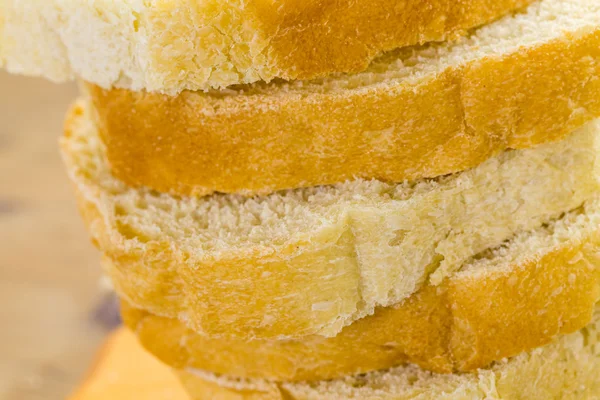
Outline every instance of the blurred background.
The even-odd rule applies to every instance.
[[[68,106],[78,93],[75,85],[55,85],[39,79],[16,77],[0,72],[0,354],[0,400],[64,399],[85,374],[102,339],[109,330],[110,319],[102,305],[104,296],[100,281],[99,255],[91,245],[77,212],[73,194],[60,158],[58,140],[62,132],[62,120]]]

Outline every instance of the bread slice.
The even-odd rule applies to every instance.
[[[374,62],[366,72],[306,82],[260,84],[207,93],[186,92],[174,97],[89,86],[89,96],[94,105],[114,176],[133,186],[147,186],[159,191],[182,195],[205,195],[213,192],[263,194],[283,189],[338,183],[353,178],[378,179],[391,182],[435,177],[471,168],[506,148],[524,148],[561,138],[600,114],[600,2],[596,0],[543,0],[530,6],[525,13],[510,16],[478,30],[456,43],[406,49],[383,56]]]
[[[600,398],[600,325],[597,316],[593,323],[580,331],[564,337],[547,346],[498,363],[491,368],[473,373],[450,375],[440,375],[426,372],[412,366],[331,381],[304,383],[267,384],[259,382],[237,382],[204,374],[200,377],[186,373],[183,378],[194,398],[204,400],[349,400],[353,399],[370,400],[478,400],[522,400],[538,399],[593,400]],[[132,334],[125,329],[121,329],[112,335],[103,349],[93,369],[71,400],[129,400],[133,398],[147,400],[190,400],[176,380],[171,371],[148,354],[137,344]]]
[[[248,381],[230,379],[200,372],[181,372],[180,376],[192,399],[309,400],[403,400],[407,399],[438,400],[456,400],[533,399],[590,400],[600,398],[600,313],[596,312],[593,322],[580,331],[563,337],[551,344],[500,362],[489,368],[469,373],[440,375],[424,371],[415,366],[403,367],[335,380],[303,383],[268,383],[260,380]]]
[[[276,78],[293,79],[307,79],[338,72],[356,72],[364,70],[372,59],[385,50],[432,41],[455,39],[468,29],[486,23],[527,5],[534,0],[471,0],[463,2],[444,0],[370,0],[325,2],[312,0],[243,1],[209,0],[204,1],[186,0],[123,1],[3,0],[0,4],[0,14],[7,22],[0,32],[0,65],[4,62],[8,70],[63,81],[77,75],[106,87],[113,85],[134,89],[175,93],[185,89],[201,90]]]
[[[410,185],[358,180],[336,185],[281,192],[266,197],[248,198],[231,195],[217,195],[204,198],[178,197],[129,187],[111,176],[97,132],[84,107],[75,106],[68,117],[62,146],[67,168],[76,188],[80,208],[94,240],[116,266],[110,272],[118,292],[134,305],[161,316],[181,318],[200,333],[213,336],[252,338],[289,338],[315,334],[334,336],[347,324],[373,312],[375,307],[396,304],[412,294],[427,281],[437,284],[471,257],[506,240],[518,232],[535,228],[584,202],[598,192],[599,125],[594,122],[561,142],[529,150],[506,152],[465,173]]]
[[[323,380],[394,367],[407,362],[415,363],[424,369],[440,372],[465,371],[485,367],[491,363],[549,343],[557,335],[579,330],[590,322],[596,302],[600,300],[600,200],[595,200],[555,221],[535,230],[520,234],[500,247],[486,252],[464,265],[461,271],[454,274],[437,287],[427,286],[399,305],[377,309],[374,315],[354,322],[332,338],[317,336],[284,341],[213,339],[197,334],[176,319],[155,316],[122,303],[122,316],[126,324],[137,333],[143,345],[165,363],[177,369],[198,369],[245,378],[262,378],[279,381]]]

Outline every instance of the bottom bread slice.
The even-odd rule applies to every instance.
[[[181,372],[181,377],[194,399],[211,400],[320,400],[369,399],[374,400],[481,399],[492,400],[496,399],[525,400],[540,399],[591,400],[600,399],[600,312],[596,312],[595,320],[585,328],[577,332],[563,337],[547,346],[495,364],[492,368],[471,373],[444,375],[424,372],[414,366],[398,368],[344,379],[309,384],[305,383],[267,384],[256,381],[252,383],[229,380],[208,375],[199,376]],[[69,400],[190,400],[171,370],[144,351],[129,331],[122,328],[111,335],[99,353],[85,380]]]
[[[378,309],[375,314],[355,322],[333,338],[314,336],[298,340],[255,340],[251,341],[206,337],[195,332],[177,319],[162,317],[134,308],[123,301],[122,314],[125,323],[135,331],[143,345],[164,362],[177,369],[200,369],[242,378],[262,378],[277,381],[320,380],[394,367],[409,362],[436,372],[466,371],[487,366],[494,361],[547,344],[558,335],[573,332],[588,324],[600,295],[600,200],[595,199],[540,228],[519,234],[499,247],[487,251],[470,261],[438,287],[427,286],[398,306]]]
[[[493,399],[528,400],[538,399],[587,400],[600,399],[600,309],[597,308],[592,322],[580,331],[562,337],[547,346],[496,363],[488,369],[481,369],[473,373],[439,374],[427,372],[413,365],[333,380],[305,383],[269,383],[257,380],[247,381],[235,380],[200,372],[179,372],[180,378],[193,399],[200,400],[373,400],[440,400],[447,399],[458,400]]]

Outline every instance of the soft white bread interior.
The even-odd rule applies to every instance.
[[[488,369],[481,369],[473,373],[451,374],[436,374],[423,371],[414,365],[329,381],[275,384],[257,380],[247,381],[229,379],[202,372],[180,372],[180,376],[192,399],[249,400],[415,400],[485,400],[524,400],[537,399],[592,400],[600,398],[600,310],[596,309],[594,320],[586,327],[575,333],[561,337],[551,344],[497,363]]]
[[[598,190],[598,125],[595,121],[562,141],[533,149],[506,152],[471,170],[439,179],[408,184],[395,184],[358,180],[335,185],[279,192],[268,196],[248,198],[232,195],[216,195],[203,198],[179,197],[129,187],[110,175],[100,138],[85,108],[79,103],[68,116],[62,146],[64,158],[79,199],[80,208],[93,238],[122,274],[112,276],[117,291],[133,305],[161,316],[180,318],[200,333],[216,336],[278,338],[317,334],[332,336],[357,319],[372,313],[375,307],[395,304],[411,295],[428,281],[437,284],[471,257],[502,242],[520,231],[533,229],[566,211],[578,207]]]
[[[472,0],[457,3],[445,0],[430,0],[425,3],[415,0],[371,0],[326,2],[315,0],[244,1],[236,0],[122,0],[118,1],[60,0],[3,0],[0,4],[0,18],[4,17],[5,23],[0,32],[0,65],[4,62],[8,70],[62,81],[77,75],[106,87],[113,85],[134,89],[175,93],[184,89],[198,90],[276,78],[305,79],[337,72],[356,72],[364,69],[372,59],[383,51],[409,45],[455,38],[473,27],[486,23],[527,5],[534,0]]]
[[[312,336],[299,339],[278,341],[268,340],[215,339],[197,334],[176,319],[156,316],[122,302],[121,314],[125,323],[135,332],[144,347],[164,362],[177,369],[199,369],[238,378],[261,378],[278,382],[324,380],[389,368],[408,363],[436,372],[470,371],[486,367],[491,363],[547,344],[558,336],[581,329],[590,322],[596,304],[600,298],[600,197],[536,229],[518,234],[495,249],[486,250],[470,260],[437,287],[427,286],[396,306],[377,309],[373,315],[356,321],[331,338]]]

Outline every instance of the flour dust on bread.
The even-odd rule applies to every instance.
[[[175,94],[185,89],[202,90],[277,78],[292,79],[308,79],[336,72],[358,72],[364,70],[372,59],[385,50],[428,42],[455,39],[471,28],[484,24],[529,4],[534,0],[472,0],[459,2],[444,0],[374,0],[342,1],[302,0],[257,1],[223,0],[163,0],[141,1],[37,0],[31,1],[5,0],[0,3],[0,18],[5,17],[5,26],[0,25],[0,62],[11,72],[46,77],[56,81],[63,81],[78,76],[105,87],[113,86]]]
[[[506,148],[524,148],[562,138],[587,121],[600,115],[600,3],[596,0],[541,0],[521,13],[507,17],[477,30],[455,43],[445,43],[396,51],[375,60],[366,72],[307,81],[261,83],[205,93],[185,92],[176,97],[124,90],[105,90],[88,84],[88,90],[114,176],[132,186],[144,186],[178,195],[205,195],[215,192],[263,195],[277,190],[337,183],[356,178],[375,179],[391,182],[437,177],[471,168]]]
[[[594,400],[599,398],[600,388],[600,310],[596,309],[593,321],[580,331],[559,338],[549,345],[500,361],[487,369],[481,369],[471,373],[449,374],[437,374],[425,371],[415,366],[408,366],[326,381],[275,384],[259,380],[238,380],[199,371],[193,373],[180,371],[180,376],[192,399],[249,400],[450,400],[523,400],[537,399]]]
[[[215,339],[197,334],[176,319],[156,316],[122,302],[121,314],[125,322],[136,334],[144,347],[164,362],[177,369],[203,370],[240,378],[260,378],[276,381],[324,380],[389,368],[411,362],[424,369],[444,373],[473,370],[486,367],[491,363],[547,344],[557,336],[579,330],[590,322],[595,305],[600,298],[600,197],[533,231],[520,233],[495,249],[487,250],[465,263],[460,271],[451,275],[439,286],[426,286],[399,304],[388,308],[378,308],[373,315],[356,321],[331,338],[316,336],[284,341],[231,339]]]
[[[85,107],[76,104],[68,117],[62,147],[68,171],[75,185],[81,211],[94,240],[115,266],[111,277],[119,294],[133,305],[161,316],[179,318],[200,333],[213,336],[252,338],[291,338],[314,334],[333,336],[351,322],[372,313],[377,306],[389,306],[404,300],[428,281],[438,284],[471,257],[510,238],[517,232],[533,229],[571,209],[576,208],[598,191],[598,124],[591,123],[563,141],[531,149],[506,152],[464,173],[412,184],[389,184],[377,181],[356,180],[336,185],[285,191],[262,197],[248,198],[232,195],[216,195],[203,198],[173,196],[129,187],[110,174],[102,143]]]

